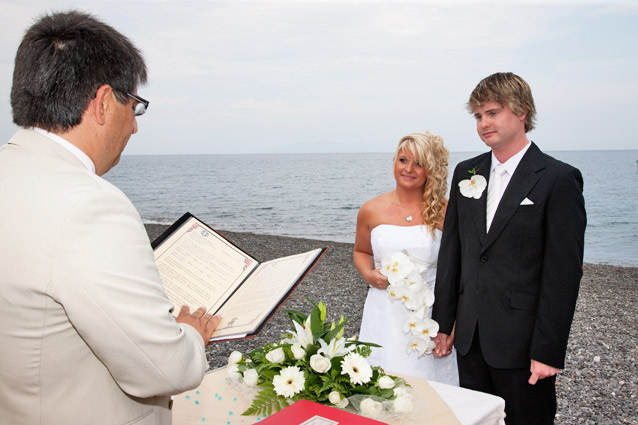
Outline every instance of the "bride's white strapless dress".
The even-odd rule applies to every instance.
[[[371,365],[381,366],[384,370],[458,386],[459,382],[455,349],[449,356],[441,358],[428,354],[419,357],[416,351],[407,352],[408,344],[411,338],[409,333],[404,333],[402,329],[407,310],[402,302],[390,300],[386,291],[370,287],[364,309],[359,340],[379,344],[382,348],[373,347],[368,360]],[[380,268],[382,260],[397,252],[404,250],[412,257],[427,266],[423,276],[426,282],[431,282],[432,290],[436,275],[436,266],[442,233],[435,229],[435,239],[425,225],[409,226],[399,226],[382,224],[371,230],[371,245],[374,256],[375,268]]]

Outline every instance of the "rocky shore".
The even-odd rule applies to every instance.
[[[593,425],[638,424],[638,268],[590,264],[586,264],[570,338],[565,367],[557,380],[558,408],[556,424],[589,424]],[[358,333],[367,287],[352,263],[353,244],[221,231],[223,235],[252,256],[262,261],[303,252],[320,247],[329,246],[329,250],[289,299],[283,304],[282,309],[310,310],[305,296],[316,302],[323,301],[328,305],[329,320],[337,320],[341,314],[350,319],[344,335],[349,336]],[[208,347],[207,351],[211,367],[218,367],[226,364],[227,357],[234,349],[245,353],[265,344],[277,341],[289,328],[288,316],[280,310],[257,337],[216,343]],[[168,226],[146,225],[150,240],[155,239]]]

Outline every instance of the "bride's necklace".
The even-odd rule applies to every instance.
[[[403,213],[405,221],[410,222],[413,220],[413,216],[411,214],[407,214],[403,208],[403,207],[395,191],[394,193],[397,200],[398,204],[400,208]]]

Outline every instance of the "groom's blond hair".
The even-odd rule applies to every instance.
[[[482,80],[475,88],[471,94],[466,106],[468,111],[472,114],[481,106],[489,102],[495,102],[502,106],[508,106],[518,117],[526,113],[525,124],[525,132],[527,133],[535,128],[536,114],[536,109],[530,87],[527,82],[517,75],[510,72],[505,73],[496,73],[489,76]]]
[[[400,151],[407,150],[411,152],[416,162],[424,169],[426,178],[421,206],[423,222],[434,236],[436,227],[442,227],[445,215],[446,197],[448,189],[447,177],[448,173],[448,158],[449,152],[443,143],[443,138],[427,131],[423,133],[415,133],[405,136],[399,141],[395,154],[394,161],[398,158]]]

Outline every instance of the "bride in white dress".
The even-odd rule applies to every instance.
[[[383,367],[386,371],[419,377],[458,386],[458,373],[452,335],[446,347],[437,346],[434,350],[438,356],[431,354],[419,355],[417,351],[407,349],[412,336],[403,332],[403,325],[408,311],[402,302],[390,300],[387,289],[388,280],[380,271],[381,261],[398,252],[405,251],[425,269],[422,273],[424,280],[433,289],[446,204],[448,152],[439,136],[427,132],[408,135],[400,140],[395,154],[393,171],[396,182],[395,190],[376,197],[364,204],[358,213],[354,255],[355,265],[370,287],[364,308],[359,340],[380,344],[384,348],[373,348],[368,363]]]

